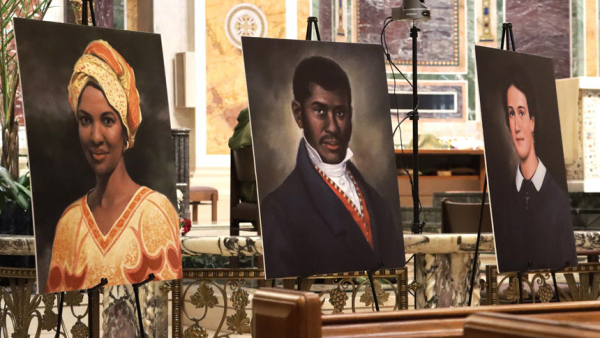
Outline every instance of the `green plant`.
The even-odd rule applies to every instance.
[[[0,165],[6,169],[13,180],[17,180],[18,174],[18,124],[15,118],[14,104],[19,82],[18,67],[13,26],[13,18],[18,17],[30,19],[42,19],[50,6],[52,0],[2,0],[0,10],[0,41],[1,45],[0,54],[0,117],[2,132],[2,153],[0,159]]]
[[[28,172],[20,177],[16,182],[6,169],[0,166],[0,212],[3,208],[7,201],[11,201],[17,204],[23,210],[27,211],[29,207],[31,199],[30,188],[30,180]]]

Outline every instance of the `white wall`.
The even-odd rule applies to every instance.
[[[191,128],[190,143],[190,171],[192,174],[196,166],[196,132],[195,109],[189,108],[175,108],[174,81],[174,60],[176,53],[194,51],[195,42],[194,21],[194,0],[154,0],[153,5],[153,31],[162,35],[163,54],[165,65],[165,71],[168,93],[171,122],[173,128]],[[189,76],[195,76],[195,74],[186,74]]]

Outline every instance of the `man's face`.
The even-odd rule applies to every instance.
[[[352,109],[349,105],[349,100],[348,93],[342,88],[329,91],[314,83],[309,83],[309,90],[311,94],[304,102],[292,101],[292,108],[295,120],[299,127],[303,129],[305,137],[308,142],[318,153],[324,162],[330,164],[339,164],[345,157],[352,131],[352,125],[351,121],[352,113]]]
[[[533,135],[535,123],[535,119],[530,116],[526,95],[514,86],[510,86],[507,92],[507,101],[509,120],[509,125],[514,145],[519,157],[522,161],[526,160],[530,154],[534,146],[533,139]]]

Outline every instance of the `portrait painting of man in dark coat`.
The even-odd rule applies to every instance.
[[[380,47],[371,45],[347,44],[251,38],[244,38],[243,45],[248,87],[265,261],[266,278],[273,278],[402,267],[405,263],[402,230],[399,215],[399,200],[392,135],[392,129],[383,58]]]
[[[553,63],[552,59],[536,56],[476,46],[476,52],[483,128],[492,217],[498,265],[500,272],[516,272],[526,270],[556,269],[577,265],[569,196],[567,190],[566,171],[562,145]]]

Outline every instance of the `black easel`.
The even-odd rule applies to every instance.
[[[512,23],[503,23],[503,29],[500,49],[504,49],[504,40],[506,37],[506,43],[507,47],[506,50],[510,50],[509,46],[509,42],[511,43],[512,47],[512,51],[516,51],[514,40],[514,38],[512,28]]]
[[[374,281],[373,275],[374,271],[368,271],[367,273],[371,287],[373,299],[376,311],[379,312],[379,307],[377,295],[375,286]]]
[[[64,292],[60,292],[58,307],[58,313],[57,328],[55,338],[60,338],[60,332],[62,321],[63,304],[64,296]]]
[[[477,265],[478,259],[479,249],[483,216],[485,205],[486,194],[487,186],[487,175],[484,178],[484,184],[482,194],[482,201],[480,210],[480,214],[478,228],[473,264],[469,294],[468,306],[472,306],[471,305],[472,296],[475,282],[475,277],[477,273],[478,269],[478,263]]]
[[[486,191],[487,185],[487,176],[484,180],[484,185],[482,195],[482,199],[478,229],[476,244],[475,249],[475,254],[471,278],[471,283],[469,293],[469,297],[468,306],[472,305],[471,304],[472,296],[475,280],[479,247],[480,243],[482,221],[485,204]],[[510,50],[509,44],[513,45],[512,46],[512,51],[516,51],[515,47],[514,38],[512,30],[512,23],[503,23],[502,27],[503,27],[500,49],[504,50],[504,41],[506,37],[506,49]],[[519,277],[519,289],[520,299],[522,303],[522,292],[521,277]],[[528,267],[526,270],[531,268],[534,264],[530,261]],[[415,79],[413,82],[417,80]],[[414,230],[414,223],[413,228]]]
[[[314,25],[317,38],[317,41],[321,41],[321,40],[318,27],[318,21],[317,17],[308,17],[307,22],[308,23],[307,28],[306,39],[304,39],[309,41],[312,40],[312,27],[314,23]]]
[[[532,261],[529,261],[526,267],[522,270],[518,272],[517,273],[518,282],[519,298],[519,304],[522,304],[524,300],[523,294],[522,281],[522,276],[527,272],[532,269],[534,265]]]
[[[99,289],[103,287],[108,284],[107,278],[101,278],[101,282],[97,285],[91,288],[86,291],[88,296],[88,337],[93,337],[94,324],[92,325],[95,315],[93,310],[94,306],[94,300]]]
[[[97,26],[93,7],[93,0],[83,0],[82,3],[82,25],[88,26],[88,10],[87,6],[89,2],[89,8],[91,16],[93,26]]]
[[[317,41],[321,41],[318,26],[318,21],[317,17],[308,17],[307,22],[307,27],[306,40],[308,41],[312,40],[312,28],[314,24],[314,26],[317,38]],[[376,311],[379,311],[379,306],[373,278],[373,271],[369,271],[367,272],[370,283],[374,301]],[[308,278],[307,276],[303,276],[298,278],[298,284],[297,289],[301,291],[302,282]],[[379,268],[383,267],[383,263],[379,263]],[[316,276],[316,269],[314,269],[314,273]]]
[[[555,291],[555,295],[557,302],[560,302],[559,294],[556,279],[556,272],[563,270],[570,266],[570,264],[567,260],[565,263],[565,266],[561,268],[550,270],[553,281],[554,289]]]
[[[138,320],[140,331],[140,336],[141,338],[145,338],[146,336],[142,319],[142,313],[139,298],[139,287],[140,287],[154,280],[155,278],[154,274],[152,273],[151,273],[146,280],[143,281],[139,283],[135,283],[132,285],[134,292],[137,310]]]
[[[506,50],[510,50],[510,46],[512,46],[512,51],[516,51],[513,33],[512,28],[512,23],[503,23],[503,29],[501,41],[501,45],[500,49],[504,49],[504,42],[506,38]],[[534,263],[531,261],[529,261],[524,269],[518,272],[517,272],[519,295],[519,303],[522,304],[524,300],[523,295],[522,278],[523,274],[532,269],[533,269]]]

